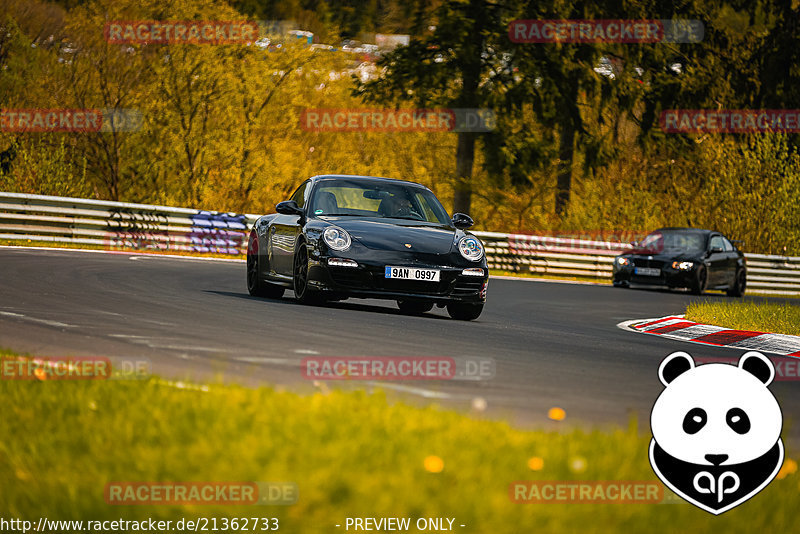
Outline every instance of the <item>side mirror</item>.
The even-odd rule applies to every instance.
[[[303,211],[297,204],[294,200],[290,200],[286,201],[282,201],[276,205],[276,209],[277,213],[287,215],[294,215],[301,216],[303,215]]]
[[[465,214],[461,213],[455,213],[451,220],[454,227],[461,229],[465,229],[469,228],[474,225],[473,219],[469,216]]]
[[[723,252],[723,248],[718,246],[714,246],[709,249],[709,252],[710,254],[719,253]]]

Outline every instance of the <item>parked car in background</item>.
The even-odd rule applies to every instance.
[[[708,289],[725,290],[729,296],[742,296],[746,289],[747,272],[744,255],[726,236],[714,231],[690,228],[662,228],[650,234],[630,251],[615,258],[613,268],[613,285],[619,287],[626,287],[632,284],[657,285],[673,288],[687,288],[697,295]]]

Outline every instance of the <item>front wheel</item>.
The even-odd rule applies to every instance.
[[[726,292],[728,296],[735,297],[740,297],[744,295],[746,288],[746,275],[744,270],[737,270],[733,281]]]
[[[472,320],[476,319],[481,315],[484,305],[483,303],[479,303],[475,304],[471,303],[466,303],[455,302],[447,304],[447,311],[451,318],[458,320]]]
[[[295,298],[300,302],[306,304],[315,304],[320,300],[317,293],[309,287],[308,272],[308,256],[306,244],[301,241],[298,245],[295,253],[293,279]]]
[[[697,295],[701,295],[705,291],[707,284],[707,271],[704,265],[700,265],[696,273],[694,282],[691,288],[692,293]]]

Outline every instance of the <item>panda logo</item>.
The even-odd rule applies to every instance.
[[[751,351],[741,357],[737,365],[714,363],[696,366],[691,356],[684,352],[676,352],[663,359],[658,371],[659,377],[665,388],[656,400],[651,413],[651,428],[653,436],[649,449],[649,457],[652,468],[664,484],[687,501],[716,516],[737,506],[757,494],[773,480],[783,463],[784,453],[781,435],[783,421],[781,409],[776,399],[767,387],[775,377],[775,370],[771,361],[760,353]]]

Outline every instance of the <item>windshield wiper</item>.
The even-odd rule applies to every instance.
[[[343,216],[364,217],[366,216],[361,214],[343,213],[334,213],[336,214],[322,213],[324,214],[319,214],[319,216],[327,216],[334,217],[332,216],[338,217]]]
[[[390,217],[381,217],[384,218],[389,218],[405,220],[410,220],[420,222],[429,222],[429,221],[415,217],[397,216],[392,216]]]

